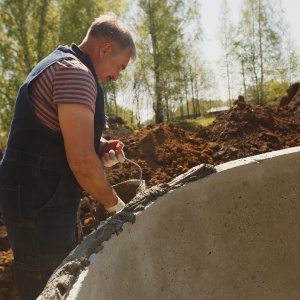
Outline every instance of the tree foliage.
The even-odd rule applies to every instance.
[[[236,28],[236,33],[234,45],[234,50],[231,52],[239,63],[240,73],[242,75],[244,91],[245,96],[255,99],[261,105],[266,104],[268,94],[265,89],[269,89],[269,82],[274,81],[281,82],[285,87],[290,73],[299,70],[299,58],[294,51],[287,52],[284,46],[285,23],[281,17],[285,15],[281,8],[281,0],[244,0],[241,12],[241,18]]]
[[[14,103],[20,86],[28,74],[35,64],[59,45],[71,44],[73,42],[80,43],[92,21],[102,13],[108,11],[112,10],[118,14],[124,11],[127,6],[125,1],[119,0],[110,1],[98,0],[86,0],[82,1],[74,0],[1,0],[0,5],[0,74],[1,92],[0,96],[1,128],[2,132],[8,132],[13,112]]]
[[[5,0],[0,2],[0,21],[1,19],[0,36],[1,49],[0,58],[0,63],[1,93],[0,97],[1,123],[2,130],[7,132],[9,127],[12,115],[14,104],[18,89],[28,73],[33,67],[39,58],[43,56],[47,51],[48,46],[53,46],[54,39],[53,36],[53,31],[48,30],[48,26],[53,28],[55,25],[54,20],[55,12],[48,12],[48,8],[51,2],[47,0],[41,1],[34,0],[30,1],[21,1]]]
[[[59,45],[78,43],[83,39],[92,20],[104,12],[115,11],[126,24],[130,23],[137,43],[138,59],[134,65],[129,67],[116,83],[103,84],[107,114],[117,114],[129,120],[130,124],[141,126],[143,117],[151,118],[153,111],[156,123],[167,122],[179,114],[197,117],[205,114],[207,103],[218,103],[213,102],[217,87],[214,73],[203,57],[201,18],[201,7],[198,0],[76,0],[0,0],[0,111],[1,115],[0,126],[2,132],[8,132],[12,116],[14,104],[19,87],[35,64]],[[299,54],[288,34],[288,29],[282,19],[281,0],[244,0],[239,16],[238,22],[232,22],[230,11],[230,1],[223,0],[220,21],[220,40],[223,53],[220,66],[225,70],[222,83],[227,86],[229,105],[238,86],[246,99],[253,98],[260,104],[270,103],[277,100],[290,84],[299,78]]]
[[[219,36],[221,47],[222,45],[223,52],[221,60],[225,77],[227,81],[228,105],[231,106],[232,94],[232,74],[234,71],[234,51],[233,47],[234,43],[234,27],[232,23],[229,5],[227,0],[223,0],[221,4],[220,15],[220,23]]]
[[[155,112],[155,119],[156,123],[160,123],[169,118],[169,114],[172,101],[177,101],[176,96],[180,91],[178,90],[182,78],[181,74],[184,69],[183,60],[185,55],[187,55],[186,49],[187,45],[183,43],[184,39],[184,28],[188,27],[185,20],[189,20],[189,16],[194,16],[199,14],[193,2],[178,0],[169,1],[149,0],[138,0],[139,13],[136,27],[138,35],[138,45],[141,55],[140,65],[139,69],[148,74],[142,78],[148,81],[144,83],[153,93],[153,109]],[[195,37],[199,33],[195,30]]]

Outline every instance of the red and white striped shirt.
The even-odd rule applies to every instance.
[[[56,131],[60,131],[57,106],[58,103],[83,104],[88,105],[94,113],[97,93],[97,86],[94,78],[90,70],[86,66],[76,59],[66,59],[57,62],[48,67],[31,82],[29,86],[29,95],[35,112],[40,121],[48,127]]]

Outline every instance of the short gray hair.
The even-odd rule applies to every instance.
[[[131,33],[128,28],[124,26],[122,22],[117,18],[116,14],[110,12],[105,14],[101,15],[97,18],[94,21],[91,25],[88,31],[88,36],[91,36],[95,38],[102,37],[111,40],[119,45],[121,50],[129,49],[131,53],[131,61],[135,60],[137,55],[136,52],[136,47],[133,39]]]

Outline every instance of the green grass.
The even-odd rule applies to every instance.
[[[211,124],[212,124],[215,119],[215,117],[208,117],[210,118],[206,118],[190,119],[186,120],[183,122],[174,122],[175,125],[185,130],[194,130],[195,127],[199,125],[201,125],[205,127]]]
[[[212,124],[215,119],[215,117],[208,117],[210,118],[205,118],[199,119],[199,124],[197,125],[201,125],[205,127],[210,125],[211,124]]]

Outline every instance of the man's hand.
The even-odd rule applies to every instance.
[[[118,197],[117,196],[118,200],[118,201],[116,205],[112,207],[105,207],[106,211],[111,214],[120,212],[121,211],[122,211],[125,206],[125,203]]]
[[[123,151],[124,144],[121,141],[117,140],[111,140],[104,142],[100,141],[100,147],[99,156],[104,167],[110,167],[118,163],[123,163],[125,160],[125,155]]]

